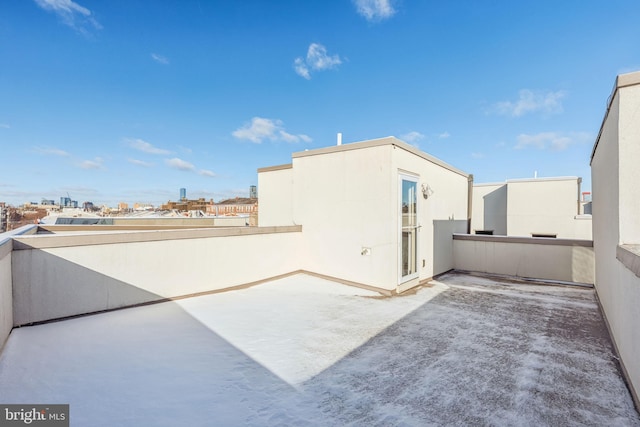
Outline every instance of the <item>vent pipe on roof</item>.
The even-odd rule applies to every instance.
[[[342,133],[337,133],[337,144],[338,146],[342,145]]]

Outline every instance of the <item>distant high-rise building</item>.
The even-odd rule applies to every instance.
[[[251,185],[250,188],[249,196],[252,200],[253,199],[257,198],[257,188],[255,185]]]
[[[180,188],[180,200],[186,200],[187,196],[186,195],[186,188]]]

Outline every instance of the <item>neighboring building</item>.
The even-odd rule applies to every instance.
[[[66,208],[64,207],[73,208],[77,208],[78,206],[78,202],[74,200],[73,200],[69,197],[61,197],[60,200],[60,208]]]
[[[213,199],[211,199],[207,202],[204,198],[201,198],[193,200],[189,200],[185,198],[180,200],[179,202],[175,202],[169,201],[160,208],[163,210],[174,210],[186,212],[191,211],[199,211],[206,212],[213,203]],[[181,189],[181,192],[185,189]]]
[[[300,268],[349,281],[394,291],[401,291],[414,287],[422,281],[452,268],[452,233],[467,233],[469,214],[469,198],[472,176],[393,137],[379,139],[295,153],[290,165],[259,169],[260,205],[259,226],[302,225],[303,245],[301,259],[311,261]]]
[[[250,187],[249,196],[250,199],[257,199],[258,195],[257,194],[257,188],[255,185],[251,185]]]
[[[133,208],[134,211],[150,211],[154,209],[154,207],[152,204],[146,203],[134,203]]]
[[[207,206],[206,213],[211,215],[222,216],[249,215],[256,214],[258,213],[258,203],[257,199],[236,197],[235,199],[228,199]]]
[[[7,230],[7,211],[6,206],[4,202],[0,203],[0,233],[6,232]]]
[[[119,204],[118,202],[118,210],[121,212],[125,212],[129,210],[129,206],[128,203],[124,202],[120,202]]]
[[[180,188],[180,201],[186,201],[187,199],[186,192],[186,188]]]
[[[585,206],[591,206],[580,199],[581,177],[555,177],[551,178],[517,179],[495,184],[474,184],[473,194],[471,230],[473,234],[483,234],[530,237],[543,237],[581,239],[591,240],[592,236],[591,215],[585,215]]]
[[[618,75],[591,157],[592,184],[594,193],[592,203],[596,276],[594,285],[623,368],[637,400],[640,396],[640,328],[637,323],[640,313],[640,185],[640,72]]]

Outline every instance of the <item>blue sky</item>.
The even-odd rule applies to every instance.
[[[183,186],[189,198],[223,198],[248,195],[249,186],[257,183],[257,168],[290,162],[292,152],[335,145],[336,133],[342,132],[345,143],[393,135],[471,174],[478,183],[537,176],[583,176],[583,189],[590,189],[589,157],[616,75],[640,69],[640,1],[450,1],[402,0],[266,1],[6,0],[0,3],[0,200],[16,205],[45,198],[57,200],[69,193],[73,199],[114,206],[120,201],[158,204],[177,199]]]

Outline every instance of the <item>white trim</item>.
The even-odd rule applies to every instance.
[[[420,258],[419,255],[420,242],[419,241],[420,215],[418,191],[419,175],[409,173],[398,170],[398,193],[396,201],[397,205],[398,231],[398,255],[397,260],[398,274],[398,284],[399,286],[411,280],[417,279],[419,276],[419,269],[418,262]],[[402,214],[402,200],[403,196],[402,185],[403,181],[414,182],[416,191],[415,197],[416,199],[416,223],[413,227],[415,231],[415,240],[416,238],[414,255],[415,261],[415,271],[409,275],[403,276],[402,274],[403,270],[402,265],[403,261],[402,240],[403,227]]]

